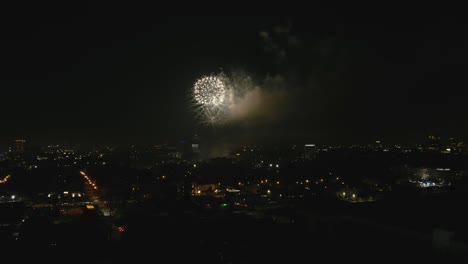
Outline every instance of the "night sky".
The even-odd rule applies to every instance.
[[[321,143],[368,143],[378,139],[393,143],[423,141],[427,135],[435,133],[443,137],[455,137],[467,140],[466,76],[468,53],[468,36],[465,23],[456,14],[428,13],[382,14],[378,12],[368,15],[330,9],[315,9],[303,16],[216,16],[162,17],[148,6],[61,6],[40,4],[26,8],[15,5],[2,20],[2,72],[0,76],[2,116],[0,134],[0,147],[4,148],[16,137],[22,137],[35,144],[63,143],[80,144],[107,144],[160,143],[188,138],[196,132],[209,138],[212,133],[221,139],[234,141],[285,140]],[[245,71],[261,84],[270,77],[280,81],[279,103],[267,108],[262,115],[219,127],[210,127],[198,123],[191,108],[190,89],[196,79],[205,74],[215,73],[221,70]]]

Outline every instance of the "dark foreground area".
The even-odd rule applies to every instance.
[[[2,256],[20,263],[33,260],[49,263],[132,263],[150,262],[255,263],[354,262],[363,263],[413,261],[420,263],[460,263],[467,260],[466,241],[450,240],[453,245],[446,245],[451,233],[442,223],[439,228],[423,223],[412,229],[395,223],[406,215],[408,222],[421,222],[432,214],[423,215],[411,204],[404,206],[379,204],[351,204],[339,202],[307,201],[301,204],[260,211],[239,211],[231,209],[206,211],[187,205],[161,210],[153,205],[136,207],[120,218],[106,217],[91,213],[68,217],[53,217],[53,211],[39,212],[30,215],[12,238],[2,233]],[[427,219],[427,223],[436,222],[435,218]],[[391,217],[395,212],[399,212],[398,216]]]

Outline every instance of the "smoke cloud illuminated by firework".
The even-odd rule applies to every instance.
[[[193,89],[193,104],[198,118],[201,123],[215,125],[219,125],[236,122],[263,121],[268,121],[277,117],[282,113],[281,108],[288,99],[283,78],[278,77],[274,78],[266,78],[261,85],[256,84],[250,76],[244,72],[238,71],[228,74],[220,73],[202,77],[195,82]]]

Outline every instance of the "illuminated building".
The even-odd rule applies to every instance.
[[[192,141],[191,145],[192,151],[194,154],[198,154],[200,153],[199,144],[198,136],[196,135],[195,135]]]
[[[189,156],[190,156],[189,160],[196,162],[201,160],[201,155],[199,145],[199,140],[197,135],[196,134],[192,140],[191,139],[190,146],[190,152]]]
[[[374,149],[377,150],[381,150],[383,149],[383,145],[381,141],[380,140],[376,140],[375,142]]]
[[[465,147],[464,143],[459,141],[454,138],[450,138],[450,142],[446,149],[449,153],[464,153],[465,151]]]
[[[25,149],[26,140],[22,139],[16,139],[14,142],[15,149],[14,147],[14,149],[16,153],[23,153]]]
[[[317,146],[314,144],[305,144],[304,149],[304,158],[307,159],[312,160],[310,159],[315,159],[318,152]]]
[[[431,135],[429,136],[428,137],[428,141],[426,146],[426,150],[432,152],[438,152],[441,150],[440,141],[440,137],[438,136]]]

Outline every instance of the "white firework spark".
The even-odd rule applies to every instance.
[[[217,106],[221,105],[225,101],[226,91],[225,85],[221,79],[215,76],[208,76],[200,79],[196,81],[193,88],[194,98],[198,103],[207,106]]]
[[[230,98],[230,89],[226,86],[227,79],[224,74],[205,76],[196,81],[193,87],[193,97],[195,109],[198,118],[202,123],[215,124],[219,124],[224,122],[229,104]]]

